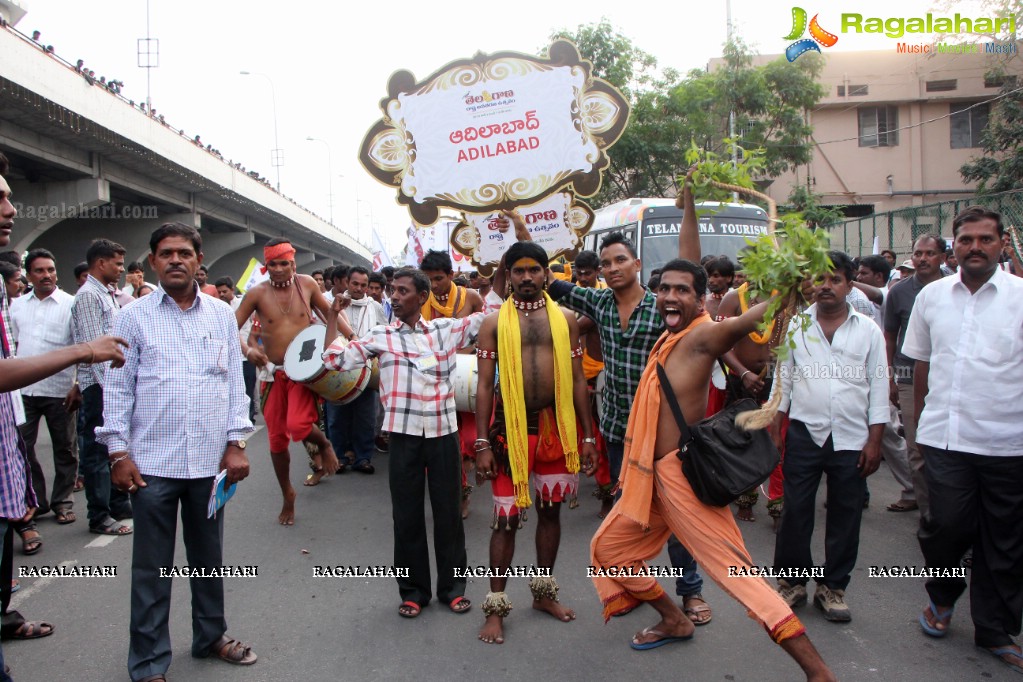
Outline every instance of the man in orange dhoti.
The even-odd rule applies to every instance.
[[[705,414],[711,368],[718,357],[755,328],[764,315],[766,304],[758,305],[742,315],[715,324],[701,308],[706,284],[706,271],[691,261],[673,260],[663,268],[656,305],[667,329],[652,351],[633,404],[625,440],[625,458],[620,481],[623,495],[596,533],[591,544],[591,564],[598,570],[594,582],[603,604],[605,619],[647,602],[662,616],[658,623],[635,634],[631,647],[643,650],[691,638],[696,628],[653,577],[632,577],[621,573],[641,574],[646,561],[658,555],[673,532],[717,584],[746,607],[750,616],[763,625],[771,637],[797,661],[809,680],[836,680],[810,642],[800,621],[762,577],[729,577],[729,567],[735,567],[735,573],[750,575],[752,562],[728,507],[709,507],[698,500],[681,470],[676,448],[681,433],[663,396],[655,365],[663,364],[681,408],[693,424]]]

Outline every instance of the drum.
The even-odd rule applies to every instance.
[[[353,401],[369,386],[372,379],[378,375],[377,360],[373,360],[372,367],[364,367],[343,372],[326,369],[321,359],[326,329],[321,325],[313,325],[300,332],[288,347],[285,356],[284,369],[289,378],[305,385],[328,401],[343,404]]]
[[[456,367],[452,379],[457,411],[475,413],[476,403],[478,376],[477,358],[475,354],[458,354],[456,358]]]

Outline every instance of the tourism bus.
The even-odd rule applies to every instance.
[[[596,211],[593,225],[583,241],[584,249],[597,251],[601,240],[610,232],[621,232],[633,243],[642,262],[641,282],[649,281],[651,271],[660,268],[670,260],[678,257],[678,239],[683,212],[675,206],[675,200],[668,198],[632,198],[615,203]],[[747,245],[746,238],[754,238],[768,231],[768,216],[765,210],[753,204],[722,204],[715,202],[697,203],[701,251],[703,255],[727,256],[735,262],[738,251]]]

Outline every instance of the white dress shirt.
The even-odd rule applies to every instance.
[[[927,285],[918,296],[911,315],[902,351],[910,358],[930,363],[926,400],[917,428],[917,442],[936,448],[990,456],[1023,456],[1023,280],[996,269],[992,277],[971,295],[958,273]]]
[[[12,332],[16,343],[18,357],[32,357],[72,345],[71,312],[74,297],[58,288],[41,301],[34,292],[17,298],[11,302]],[[75,368],[70,367],[22,389],[21,394],[25,396],[56,398],[64,398],[74,382]]]
[[[773,391],[783,391],[779,411],[788,412],[790,419],[803,421],[817,446],[823,446],[831,434],[835,451],[859,451],[866,444],[870,425],[887,424],[890,418],[888,369],[883,332],[872,319],[857,312],[849,305],[848,318],[837,328],[830,344],[817,320],[817,304],[812,305],[791,323],[788,338],[794,341],[796,346],[781,363],[781,382],[773,387]],[[810,317],[811,325],[805,332],[798,326],[802,316]]]

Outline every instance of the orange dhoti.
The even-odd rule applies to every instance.
[[[726,592],[745,606],[750,617],[762,624],[775,642],[805,634],[805,628],[773,588],[762,577],[729,577],[729,567],[735,567],[738,574],[751,575],[752,562],[730,510],[726,507],[710,507],[699,501],[681,470],[680,460],[672,452],[654,463],[654,488],[649,517],[649,530],[623,515],[620,506],[616,505],[597,531],[591,543],[591,565],[597,568],[612,568],[619,573],[630,568],[636,574],[661,552],[669,536],[675,534],[699,563],[702,571],[711,578]],[[593,577],[594,583],[602,603],[605,621],[615,614],[630,610],[644,601],[654,601],[666,593],[653,577],[619,577]]]

